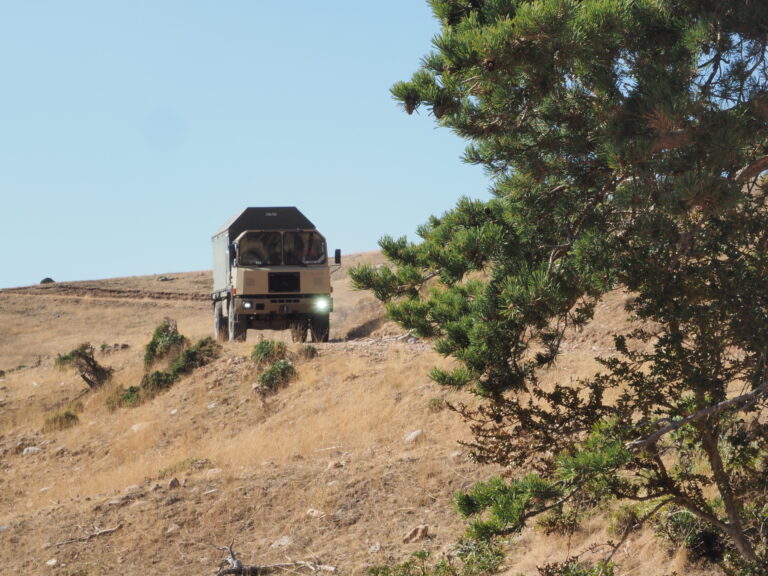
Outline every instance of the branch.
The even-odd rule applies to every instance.
[[[85,542],[90,540],[101,535],[110,534],[116,531],[123,526],[120,524],[115,527],[108,529],[98,529],[95,525],[94,528],[95,532],[90,533],[86,533],[86,536],[71,539],[61,542],[57,543],[56,546],[61,546],[66,545],[72,543],[81,542]]]
[[[313,572],[335,572],[337,567],[304,561],[297,561],[267,565],[243,565],[241,561],[237,559],[236,554],[233,549],[234,542],[229,545],[224,547],[215,547],[218,549],[228,552],[229,556],[221,564],[229,564],[228,568],[220,568],[216,576],[234,575],[239,576],[262,576],[279,570],[286,571],[293,571],[294,569],[305,568]]]
[[[763,156],[752,163],[742,168],[736,173],[735,178],[736,182],[744,182],[752,179],[758,176],[759,174],[768,169],[768,156]]]
[[[625,448],[633,452],[645,450],[658,441],[664,436],[694,421],[700,420],[738,406],[756,402],[760,395],[768,392],[768,380],[750,392],[719,403],[700,410],[680,420],[675,421],[665,426],[650,436],[644,439],[643,438],[637,439],[626,444]]]

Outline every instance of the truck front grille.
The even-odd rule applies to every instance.
[[[268,289],[270,293],[283,293],[300,292],[300,272],[285,272],[283,273],[269,273],[268,278]]]

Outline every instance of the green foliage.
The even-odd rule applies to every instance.
[[[179,349],[168,370],[155,370],[144,374],[138,386],[131,386],[127,388],[119,387],[108,396],[106,400],[107,407],[112,410],[122,407],[135,407],[140,405],[173,386],[179,378],[209,363],[219,355],[220,347],[212,338],[207,337],[200,340],[193,345]],[[179,342],[188,342],[184,336],[170,338],[175,341],[171,348],[177,348]]]
[[[295,367],[292,363],[285,359],[280,359],[261,373],[258,380],[261,386],[269,390],[273,391],[284,385],[289,383],[297,374]]]
[[[463,540],[457,544],[449,554],[433,561],[430,552],[426,551],[415,552],[409,559],[402,563],[393,565],[375,566],[368,569],[369,576],[486,576],[498,572],[504,557],[500,543],[496,541]]]
[[[428,401],[427,406],[430,412],[436,413],[445,410],[448,406],[448,405],[445,399],[441,397],[433,397]]]
[[[287,352],[287,346],[284,342],[267,339],[258,342],[254,347],[251,353],[251,360],[259,366],[267,365],[286,358]]]
[[[176,321],[167,317],[154,331],[150,342],[145,346],[144,362],[145,366],[149,367],[156,362],[183,348],[188,342],[186,338],[178,330]]]
[[[613,564],[600,562],[595,564],[580,561],[576,558],[571,557],[562,562],[547,563],[538,567],[538,572],[540,576],[613,576],[615,573]]]
[[[515,1],[431,0],[432,7],[443,28],[412,78],[394,85],[391,92],[408,113],[425,108],[443,125],[469,141],[464,160],[484,167],[492,179],[492,198],[487,201],[464,199],[418,228],[419,244],[386,236],[379,243],[391,265],[380,268],[361,266],[351,272],[353,283],[385,302],[389,317],[420,336],[434,338],[436,350],[457,360],[457,369],[431,372],[435,382],[472,390],[482,401],[478,408],[462,408],[475,436],[469,446],[475,459],[537,473],[520,479],[481,486],[459,501],[478,535],[513,532],[564,498],[563,513],[610,498],[675,503],[710,528],[718,527],[742,561],[753,564],[766,554],[763,523],[748,510],[765,508],[764,463],[768,457],[768,429],[762,417],[768,390],[768,185],[760,176],[768,167],[768,4],[755,2],[673,3],[648,0]],[[620,285],[632,294],[625,311],[640,329],[615,334],[616,354],[601,359],[602,371],[582,381],[540,386],[540,378],[557,360],[569,331],[589,325],[600,298]],[[703,496],[714,488],[722,502],[716,507]]]
[[[699,519],[688,511],[680,508],[674,508],[657,518],[656,525],[656,530],[675,547],[682,545],[686,547],[693,557],[715,561],[721,560],[728,547],[724,540],[722,531]]]
[[[112,368],[104,367],[95,360],[94,355],[94,347],[89,343],[83,343],[77,348],[64,355],[59,354],[53,363],[57,368],[62,369],[69,367],[73,367],[77,370],[81,377],[91,389],[99,388],[111,379],[113,372]]]
[[[316,358],[318,355],[318,349],[314,346],[310,344],[302,346],[299,352],[299,357],[305,360],[310,360]]]
[[[40,282],[41,285],[55,283],[55,282],[52,278],[48,277],[44,277]]]
[[[44,433],[64,430],[73,427],[79,423],[79,419],[76,413],[71,410],[66,410],[53,415],[46,419],[43,428]]]

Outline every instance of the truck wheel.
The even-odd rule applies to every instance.
[[[230,297],[228,308],[228,333],[230,341],[245,341],[246,337],[246,328],[242,319],[235,311],[235,299]]]
[[[227,340],[228,334],[228,328],[223,313],[223,305],[221,301],[216,301],[214,305],[214,336],[216,340],[222,342]]]
[[[304,343],[307,339],[307,334],[309,326],[308,317],[303,317],[291,321],[290,326],[292,341]]]
[[[326,314],[316,314],[311,317],[311,321],[310,328],[312,335],[313,342],[328,342],[329,338],[329,316]]]

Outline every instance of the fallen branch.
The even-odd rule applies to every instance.
[[[92,539],[103,535],[110,534],[116,531],[123,526],[120,524],[115,527],[107,529],[100,529],[94,525],[93,529],[96,531],[89,533],[87,531],[85,536],[77,538],[73,538],[62,542],[57,543],[56,546],[61,546],[73,543],[82,542],[86,542]]]
[[[337,567],[304,561],[297,561],[267,565],[243,565],[236,555],[233,549],[234,542],[229,545],[224,547],[215,547],[218,549],[228,552],[229,556],[222,562],[216,576],[234,575],[239,576],[261,576],[275,572],[279,570],[288,571],[295,571],[296,569],[305,568],[312,572],[335,572]]]

